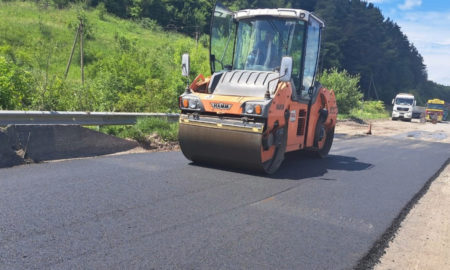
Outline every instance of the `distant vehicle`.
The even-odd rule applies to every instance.
[[[416,104],[416,101],[414,95],[406,93],[400,93],[396,95],[396,96],[392,101],[393,106],[392,119],[392,120],[403,119],[410,122],[413,117],[413,111]]]
[[[446,120],[448,115],[448,105],[447,107],[444,100],[436,99],[431,99],[427,101],[426,114],[426,120],[431,122],[434,118],[435,119],[440,122],[441,121]]]

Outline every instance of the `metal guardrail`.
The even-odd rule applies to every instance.
[[[116,112],[87,112],[51,111],[0,111],[0,126],[13,125],[132,125],[136,123],[138,118],[147,117],[155,117],[166,118],[170,120],[174,120],[178,119],[179,115],[178,113],[138,113]]]

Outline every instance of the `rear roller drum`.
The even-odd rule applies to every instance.
[[[272,159],[263,163],[262,165],[262,169],[264,173],[271,174],[275,173],[281,165],[284,159],[287,141],[287,130],[286,126],[280,130],[284,131],[283,132],[282,137],[275,150]]]
[[[322,136],[319,135],[319,140],[317,141],[318,149],[319,150],[312,151],[310,152],[313,157],[320,158],[325,158],[328,154],[331,148],[333,142],[335,129],[334,127],[331,129],[327,131],[326,130],[322,124],[320,124],[320,131]]]

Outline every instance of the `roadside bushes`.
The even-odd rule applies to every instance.
[[[360,119],[373,119],[388,118],[389,114],[386,110],[383,101],[377,101],[367,101],[361,102],[360,106],[356,108],[353,108],[350,112],[350,117],[352,117]]]
[[[130,138],[135,140],[139,142],[144,142],[147,140],[147,136],[155,133],[159,135],[165,141],[177,141],[178,137],[178,122],[172,122],[162,118],[142,118],[137,121],[136,125],[130,126],[105,126],[100,128],[101,132],[123,138]]]
[[[208,74],[207,50],[199,44],[198,48],[194,41],[187,38],[164,42],[157,46],[146,48],[138,47],[133,41],[121,36],[116,38],[117,46],[116,53],[100,59],[88,68],[96,76],[89,87],[95,92],[94,110],[109,111],[150,112],[167,112],[177,110],[177,96],[183,92],[186,83],[181,75],[181,55],[186,52],[191,53],[191,68],[192,74],[202,73]]]
[[[359,82],[360,78],[359,75],[354,76],[349,74],[346,70],[340,72],[336,69],[338,68],[334,68],[330,70],[325,70],[319,79],[322,85],[323,85],[329,89],[333,89],[336,95],[336,97],[339,113],[346,114],[350,113],[351,109],[358,108],[361,106],[361,100],[363,96],[359,89]]]
[[[34,82],[32,74],[28,71],[22,67],[17,65],[13,62],[0,55],[0,109],[7,110],[19,110],[27,107],[31,105],[32,98],[31,98]]]
[[[367,119],[388,118],[389,114],[386,110],[383,101],[362,101],[363,95],[359,89],[359,82],[360,78],[359,75],[353,76],[344,70],[340,72],[335,68],[324,71],[319,80],[323,85],[329,89],[333,89],[335,93],[339,112],[339,118],[352,118]]]

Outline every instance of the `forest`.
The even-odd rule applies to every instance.
[[[125,111],[176,111],[176,97],[183,89],[183,82],[178,73],[180,57],[183,52],[190,52],[193,63],[192,72],[208,73],[208,47],[209,21],[214,4],[214,0],[90,0],[86,1],[60,0],[37,0],[28,2],[2,1],[0,3],[0,15],[6,19],[0,27],[0,72],[0,90],[7,84],[15,84],[16,91],[0,91],[0,108],[6,109],[90,110]],[[359,0],[267,0],[231,1],[221,1],[235,10],[246,8],[268,8],[281,7],[306,9],[313,12],[325,21],[326,27],[323,37],[320,71],[336,69],[359,77],[359,88],[365,100],[382,100],[388,105],[397,92],[408,92],[417,95],[419,105],[424,105],[429,98],[440,98],[450,101],[450,86],[445,86],[428,80],[426,67],[421,55],[396,23],[384,17],[380,10],[373,5]],[[63,76],[75,29],[81,17],[86,22],[86,84],[80,87],[77,71],[73,67],[65,80]],[[33,55],[29,53],[30,48],[41,52]],[[34,44],[28,41],[26,35],[33,36]],[[16,25],[22,15],[27,19]],[[21,9],[22,14],[17,14],[17,9]]]

